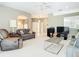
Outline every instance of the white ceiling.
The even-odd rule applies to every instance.
[[[2,5],[3,5],[17,9],[22,10],[26,12],[28,12],[32,14],[33,15],[44,15],[44,16],[48,14],[53,13],[53,14],[58,12],[62,12],[65,11],[63,12],[68,11],[75,10],[79,10],[79,2],[46,2],[48,3],[42,2],[3,2],[5,3],[0,3]]]

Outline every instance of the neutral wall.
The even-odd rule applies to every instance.
[[[61,15],[53,16],[53,14],[49,14],[48,17],[48,27],[52,27],[53,25],[53,27],[60,26],[64,26],[64,17],[65,17],[78,16],[79,14],[79,12],[74,12],[76,13],[72,13]]]
[[[17,20],[17,17],[21,15],[23,15],[29,18],[27,19],[30,20],[31,16],[32,15],[28,13],[23,11],[18,10],[11,8],[3,6],[0,6],[0,28],[5,28],[9,30],[10,30],[9,23],[9,21],[13,19]],[[29,22],[28,23],[29,25]]]
[[[54,16],[51,14],[49,15],[48,16],[48,27],[55,27],[60,26],[64,26],[64,17],[62,16]]]

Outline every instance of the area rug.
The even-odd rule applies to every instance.
[[[45,50],[52,53],[57,54],[59,53],[63,46],[63,44],[58,44],[54,45],[56,44],[52,44],[48,46]]]

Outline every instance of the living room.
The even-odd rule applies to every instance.
[[[78,32],[79,30],[79,23],[78,25],[79,19],[79,10],[78,12],[79,6],[79,2],[47,2],[49,3],[41,2],[0,2],[0,33],[0,39],[1,37],[0,44],[1,52],[0,56],[4,56],[4,57],[8,56],[8,57],[12,56],[16,56],[35,57],[67,57],[79,57],[78,52],[79,52],[78,45],[77,46],[78,39],[77,39],[79,34]],[[74,51],[72,47],[70,46],[74,46]],[[75,47],[75,45],[77,45],[76,46],[78,47]],[[73,50],[74,52],[71,51]],[[77,53],[75,52],[78,51]],[[75,38],[76,40],[74,40]]]

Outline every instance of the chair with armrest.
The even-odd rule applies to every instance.
[[[66,56],[69,57],[79,57],[79,38],[76,38],[75,42],[74,42],[73,46],[68,46],[66,50]]]
[[[54,31],[55,33],[55,28],[53,27],[49,27],[51,28],[47,28],[47,36],[49,37],[53,37]]]
[[[69,28],[67,27],[66,27],[61,26],[57,27],[57,37],[64,37],[64,40],[66,40],[68,36],[69,32]]]
[[[23,44],[22,39],[18,39],[16,38],[18,40],[13,41],[4,39],[2,39],[0,43],[1,51],[6,51],[13,50],[17,49],[22,48]],[[14,38],[14,39],[15,39],[15,38]]]
[[[0,29],[0,45],[1,51],[5,51],[18,49],[22,47],[23,46],[23,42],[21,37],[8,37],[8,31],[5,29]]]

